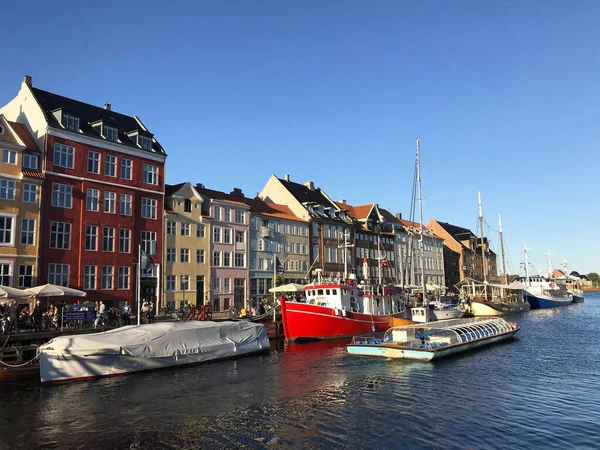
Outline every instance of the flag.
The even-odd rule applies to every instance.
[[[144,249],[140,249],[140,266],[141,270],[146,271],[148,271],[153,267],[154,263],[152,258]]]
[[[387,258],[384,257],[381,261],[381,266],[382,268],[387,267],[388,267],[388,262]]]
[[[276,265],[276,274],[280,275],[285,273],[285,272],[284,268],[279,259],[276,255],[275,257]]]

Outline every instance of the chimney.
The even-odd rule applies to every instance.
[[[32,85],[32,77],[28,75],[25,75],[23,81],[26,84],[31,87]]]
[[[111,111],[111,104],[107,103],[104,104],[104,109],[110,111]]]
[[[346,205],[346,200],[344,199],[342,199],[338,202],[345,205]]]
[[[230,195],[238,196],[239,197],[244,197],[244,195],[241,189],[239,188],[234,188],[232,192],[230,192]]]
[[[396,217],[398,220],[402,220],[402,213],[396,213]]]
[[[309,190],[313,191],[315,190],[314,186],[314,182],[310,181],[308,181],[304,183],[305,186],[309,188]]]
[[[288,182],[290,181],[290,176],[291,175],[287,174],[285,176],[285,181]]]
[[[203,184],[199,183],[196,184],[196,189],[203,189],[206,187]]]

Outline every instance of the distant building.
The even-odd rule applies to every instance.
[[[38,254],[38,247],[40,240],[40,211],[43,177],[41,170],[42,164],[42,155],[27,129],[25,125],[7,120],[0,114],[0,285],[21,288],[31,287],[37,284],[39,267]]]
[[[40,269],[37,283],[52,283],[86,290],[89,301],[100,300],[115,304],[133,300],[135,296],[135,272],[139,246],[157,262],[162,261],[163,209],[165,151],[137,116],[129,116],[113,111],[110,104],[98,107],[33,87],[31,77],[26,76],[16,97],[0,110],[8,119],[24,125],[31,133],[38,147],[44,149],[45,157],[42,221],[43,234],[40,243]],[[157,284],[159,276],[156,265],[143,272],[141,280],[141,297],[151,300],[158,300]]]

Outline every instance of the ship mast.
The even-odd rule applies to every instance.
[[[502,224],[500,215],[498,216],[499,226],[499,232],[501,249],[504,280],[504,284],[508,284],[508,283],[505,260],[505,254],[504,250],[503,237]]]
[[[483,220],[481,200],[480,194],[478,191],[478,199],[479,221],[480,225],[481,243],[482,264],[483,276],[483,282],[487,281],[487,271],[485,253],[484,239],[483,228]]]
[[[526,284],[528,286],[530,285],[529,280],[529,268],[528,253],[526,245],[525,244],[524,250],[525,264]]]
[[[548,278],[552,278],[553,272],[551,259],[551,255],[550,250],[548,250],[547,267],[548,274]]]
[[[424,234],[423,225],[421,181],[420,154],[420,139],[416,139],[416,155],[417,173],[418,195],[419,210],[420,232],[420,255],[421,277],[423,293],[423,304],[425,303],[426,295],[426,283],[424,270],[423,257],[424,246],[423,239]]]

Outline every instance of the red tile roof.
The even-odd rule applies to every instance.
[[[361,205],[354,207],[355,214],[357,219],[363,219],[367,218],[369,213],[373,207],[374,204],[368,204],[364,205]]]
[[[35,142],[29,133],[26,127],[22,124],[15,122],[8,121],[11,127],[19,137],[25,144],[25,145],[28,150],[36,151],[40,152]]]
[[[41,173],[43,172],[26,171],[22,171],[22,174],[25,176],[35,178],[45,179],[45,174]]]

